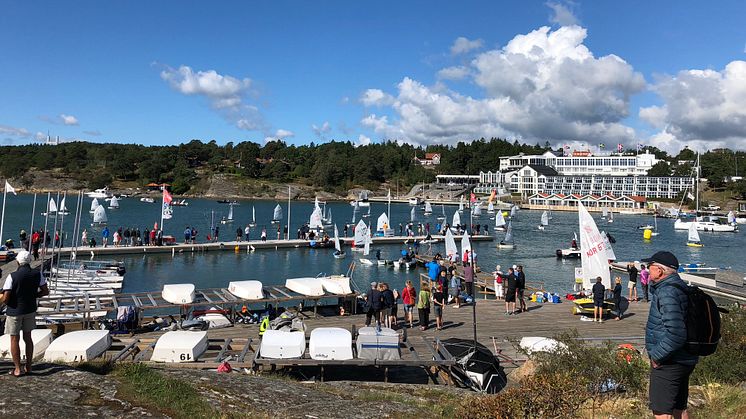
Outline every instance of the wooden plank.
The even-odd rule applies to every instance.
[[[440,361],[445,360],[440,355],[440,354],[436,352],[433,348],[432,344],[425,336],[421,336],[422,341],[433,356],[436,361]]]
[[[232,338],[226,338],[224,341],[223,345],[219,352],[217,356],[215,357],[214,362],[219,363],[221,362],[226,351],[232,340]]]
[[[244,360],[249,350],[250,350],[251,344],[253,340],[252,338],[248,338],[248,340],[243,349],[237,358],[238,362],[244,362]]]
[[[156,346],[156,341],[155,341],[151,343],[134,358],[134,361],[138,362],[142,361],[146,353],[150,352],[151,356],[153,351],[155,344]]]
[[[126,354],[132,350],[139,342],[139,339],[135,339],[127,345],[121,350],[112,358],[112,362],[116,362]]]
[[[288,298],[293,298],[291,295],[285,292],[281,289],[277,289],[279,288],[272,286],[274,287],[270,287],[274,290]]]

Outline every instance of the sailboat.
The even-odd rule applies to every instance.
[[[512,227],[512,221],[510,221],[507,226],[505,238],[496,246],[500,249],[514,249],[516,246],[514,242]]]
[[[432,214],[432,207],[430,203],[431,202],[425,202],[424,213],[425,216]]]
[[[66,207],[66,202],[65,204],[66,198],[63,196],[58,209],[57,212],[62,215],[69,215],[69,211]]]
[[[470,242],[470,238],[468,232],[464,232],[464,233],[461,240],[461,255],[462,257],[466,255],[466,254],[467,249],[471,254],[472,250],[472,247]],[[463,262],[473,262],[470,260],[463,260]]]
[[[369,203],[368,203],[367,207],[368,209],[367,213],[366,213],[361,216],[362,218],[366,218],[370,217],[371,213],[371,207]]]
[[[691,223],[688,231],[688,235],[687,246],[694,247],[702,247],[704,246],[701,242],[699,234],[696,227],[695,223]]]
[[[495,219],[495,225],[494,229],[498,231],[504,231],[505,229],[506,221],[505,219],[502,211],[497,211]]]
[[[224,224],[232,223],[233,221],[233,208],[234,204],[230,203],[229,204],[229,212],[227,218],[225,216],[221,221],[221,223]]]
[[[496,192],[494,189],[491,193],[489,198],[488,201],[487,213],[489,214],[493,214],[495,212],[494,207],[493,201],[495,197],[496,193]]]
[[[437,220],[441,222],[445,220],[446,220],[446,215],[444,206],[443,204],[441,205],[442,211],[442,215],[437,216]]]
[[[345,252],[342,250],[341,245],[338,234],[338,230],[336,225],[334,225],[334,231],[335,251],[333,254],[334,258],[339,259],[341,259],[345,257]]]
[[[416,212],[415,214],[416,207],[413,207],[410,212],[410,222],[413,223],[415,222],[416,216]]]
[[[329,226],[333,224],[331,208],[328,208],[326,212],[326,215],[322,218],[322,222],[325,226]]]
[[[385,212],[381,214],[377,220],[376,229],[377,232],[383,232],[385,235],[385,231],[390,228],[389,221],[387,214]]]
[[[549,215],[547,211],[544,211],[541,216],[541,222],[540,220],[539,230],[544,230],[547,225],[548,227],[549,223]]]
[[[119,209],[119,204],[118,199],[116,196],[112,196],[109,203],[109,209]]]
[[[458,251],[453,234],[451,230],[447,230],[445,236],[445,252],[448,260],[456,262],[458,259]]]
[[[99,205],[95,210],[93,216],[93,221],[92,226],[99,225],[106,225],[107,221],[107,216],[105,211],[104,206]]]
[[[609,216],[607,220],[608,223],[613,223],[614,221],[613,210],[609,211]]]
[[[282,208],[280,204],[277,204],[273,212],[273,218],[271,222],[271,224],[278,224],[283,218],[283,212]]]
[[[603,207],[602,211],[602,215],[601,217],[602,219],[606,219],[608,216],[608,207]]]
[[[357,202],[358,201],[354,201],[353,206],[353,211],[352,218],[351,222],[346,225],[350,226],[354,226],[356,223],[356,219],[357,213],[359,210],[359,206]]]
[[[58,211],[58,209],[56,203],[53,198],[50,198],[48,206],[48,211],[46,212],[42,212],[41,215],[44,216],[51,215],[49,216],[56,215]]]
[[[96,210],[96,208],[100,206],[99,201],[95,198],[94,197],[91,203],[90,211],[89,212],[93,214]],[[56,212],[56,209],[55,210]]]
[[[458,229],[461,225],[460,215],[459,211],[455,211],[453,216],[452,221],[451,228],[454,229]]]
[[[363,251],[366,243],[366,236],[369,236],[368,228],[364,220],[360,220],[356,226],[355,226],[352,251]]]
[[[657,229],[657,216],[654,215],[654,227],[651,234],[653,236],[658,236],[659,234],[658,230]]]
[[[252,220],[249,224],[249,227],[256,227],[256,219],[255,210],[255,206],[252,205]]]
[[[481,202],[476,202],[474,206],[472,211],[472,215],[475,217],[480,217],[481,215]]]
[[[459,205],[459,209],[457,210],[461,213],[463,213],[464,209],[464,197],[463,194],[460,198]]]
[[[510,214],[510,219],[512,220],[517,214],[517,212],[518,210],[516,205],[514,205],[511,207]]]
[[[578,208],[579,216],[580,248],[584,250],[581,253],[582,275],[582,285],[584,289],[590,290],[595,282],[597,277],[600,277],[602,283],[607,289],[611,289],[611,280],[609,266],[609,258],[611,254],[607,236],[599,232],[598,228],[593,218],[582,203],[578,202]],[[577,314],[593,312],[593,298],[582,298],[574,301],[573,312]],[[603,307],[604,312],[610,311],[614,304],[606,301]]]
[[[310,216],[309,221],[309,226],[310,230],[315,232],[316,234],[320,234],[321,231],[323,231],[322,215],[322,211],[320,207],[316,201],[313,211]]]

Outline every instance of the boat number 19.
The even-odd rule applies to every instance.
[[[184,353],[180,354],[180,360],[183,361],[190,361],[191,359],[191,354],[187,353]]]

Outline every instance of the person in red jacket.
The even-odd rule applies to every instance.
[[[413,312],[416,302],[417,293],[415,288],[414,288],[411,280],[407,280],[406,285],[402,292],[402,300],[404,304],[405,316],[405,322],[409,321],[409,327],[412,328],[413,326]]]

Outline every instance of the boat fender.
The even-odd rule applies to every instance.
[[[269,328],[269,316],[266,316],[262,318],[259,329],[259,335],[262,336],[263,336],[264,332]]]

